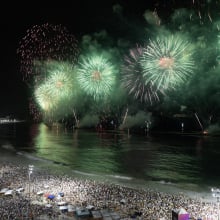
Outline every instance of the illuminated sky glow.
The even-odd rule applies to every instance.
[[[219,41],[220,31],[219,13],[220,5],[219,1],[210,0],[205,3],[201,0],[195,1],[178,1],[150,1],[137,3],[129,1],[125,4],[121,2],[115,4],[110,1],[104,1],[98,5],[94,2],[88,2],[89,6],[85,13],[84,6],[73,13],[73,8],[46,10],[39,13],[31,14],[16,12],[16,25],[5,24],[3,40],[6,44],[2,62],[5,66],[3,77],[9,76],[9,71],[14,75],[20,71],[20,76],[31,91],[30,93],[38,93],[38,99],[40,94],[38,87],[48,84],[51,90],[45,89],[45,94],[49,93],[48,100],[56,94],[59,101],[54,100],[50,105],[45,105],[44,109],[52,109],[64,117],[67,113],[62,106],[69,106],[79,109],[76,115],[82,118],[87,114],[93,113],[96,105],[100,110],[101,103],[105,110],[122,115],[127,109],[156,111],[164,112],[181,111],[179,106],[186,106],[186,110],[190,112],[196,110],[201,117],[208,119],[215,114],[218,122],[220,105],[219,99],[220,57]],[[72,80],[73,94],[70,90],[71,86],[61,76],[61,69],[52,66],[54,62],[60,63],[65,62],[71,64],[77,77]],[[5,85],[9,86],[11,91],[17,87],[17,81],[12,76]],[[5,92],[2,86],[3,99],[11,103],[8,95],[18,96],[16,92]],[[7,55],[16,53],[16,49],[20,63],[10,63],[16,56]],[[21,103],[28,95],[28,102],[30,96],[25,87],[26,95],[19,95]],[[135,51],[135,45],[141,45],[142,52]],[[36,108],[32,108],[32,112],[37,115]],[[103,57],[99,61],[95,61],[97,57]],[[64,70],[65,77],[70,76]],[[8,20],[3,18],[2,23]],[[80,98],[80,102],[75,101]],[[41,106],[40,110],[44,111]]]

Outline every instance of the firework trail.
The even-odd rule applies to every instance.
[[[47,24],[37,25],[33,26],[32,28],[27,30],[26,34],[19,43],[19,46],[16,53],[20,56],[20,70],[23,75],[23,80],[28,83],[32,82],[31,83],[35,82],[41,78],[41,62],[50,60],[63,61],[68,61],[74,64],[77,60],[79,52],[77,44],[78,44],[77,40],[73,35],[69,33],[67,29],[61,25],[54,25],[46,23]]]
[[[122,125],[124,125],[126,119],[128,114],[128,109],[127,107],[125,114],[123,118]]]
[[[108,97],[113,90],[113,88],[116,82],[116,75],[117,71],[115,66],[111,63],[110,63],[108,59],[103,57],[104,56],[98,56],[94,55],[96,56],[87,57],[83,57],[79,63],[79,65],[77,69],[77,78],[80,86],[86,94],[92,96],[96,101],[101,100],[102,100]]]
[[[127,90],[129,95],[133,95],[134,98],[139,100],[142,102],[147,102],[151,104],[157,101],[159,101],[159,97],[158,94],[160,92],[155,90],[151,81],[145,82],[147,81],[144,76],[143,73],[143,69],[139,62],[141,57],[143,53],[143,49],[140,47],[136,47],[135,49],[131,49],[129,55],[130,56],[125,56],[125,61],[123,65],[122,66],[122,74],[121,83],[122,87],[126,89]]]
[[[195,116],[197,120],[202,131],[204,130],[203,126],[200,120],[199,119],[198,115],[196,114],[198,113],[194,113]]]
[[[187,81],[189,77],[193,74],[194,66],[194,62],[192,58],[192,47],[182,36],[178,35],[172,35],[168,36],[160,37],[153,41],[151,39],[146,48],[143,49],[143,54],[140,60],[143,70],[143,75],[145,80],[145,84],[152,83],[152,85],[156,87],[156,91],[157,90],[165,92],[171,89],[177,89],[177,87]]]

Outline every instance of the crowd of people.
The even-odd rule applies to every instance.
[[[58,219],[62,213],[57,207],[58,202],[62,201],[66,204],[70,204],[77,209],[80,208],[92,207],[93,210],[101,210],[106,209],[114,211],[122,219],[164,220],[172,220],[172,211],[183,209],[188,213],[191,219],[213,220],[218,218],[218,208],[216,203],[191,197],[182,193],[171,193],[161,192],[150,189],[135,189],[116,184],[97,181],[89,179],[83,179],[68,175],[60,175],[43,170],[36,170],[28,177],[28,167],[23,165],[17,165],[10,163],[4,163],[0,165],[0,190],[5,188],[14,190],[11,195],[7,196],[2,193],[0,195],[0,219],[39,219],[39,216],[46,215],[51,219]],[[51,199],[47,195],[55,195]],[[23,189],[23,191],[17,191],[17,189]]]

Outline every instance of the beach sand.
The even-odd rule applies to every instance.
[[[0,165],[0,172],[1,178],[0,185],[0,189],[9,188],[13,190],[13,196],[0,196],[0,219],[21,219],[31,215],[35,219],[40,219],[40,216],[47,216],[53,219],[58,219],[62,217],[62,213],[59,209],[58,202],[62,201],[73,206],[75,210],[85,208],[89,206],[98,211],[107,210],[120,216],[120,219],[132,219],[136,216],[136,219],[153,220],[172,220],[172,210],[180,210],[182,207],[189,214],[191,219],[197,219],[210,220],[218,219],[218,208],[216,203],[212,200],[208,194],[198,193],[188,190],[179,190],[173,186],[168,186],[164,184],[159,188],[149,185],[145,189],[137,188],[132,188],[128,185],[125,186],[104,181],[96,181],[86,178],[81,178],[68,172],[65,173],[59,169],[59,165],[47,166],[39,161],[32,161],[34,168],[34,174],[28,175],[28,166],[30,163],[30,158],[25,160],[22,156],[18,156],[2,155]],[[25,191],[19,194],[15,194],[16,189],[23,187]],[[51,200],[46,197],[45,194],[52,194],[56,197]],[[68,213],[69,217],[74,219],[74,214]],[[63,197],[58,196],[60,192],[63,192]],[[41,191],[44,192],[40,195],[36,194]],[[52,208],[46,208],[49,203]]]

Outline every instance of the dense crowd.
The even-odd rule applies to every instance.
[[[77,208],[90,206],[95,210],[109,209],[117,213],[121,219],[130,219],[159,220],[172,220],[172,210],[179,210],[183,208],[190,215],[190,219],[194,219],[211,220],[218,219],[218,209],[217,204],[200,199],[196,199],[182,193],[171,193],[161,192],[150,189],[134,189],[115,184],[101,182],[97,182],[93,180],[75,178],[71,176],[52,174],[46,171],[38,170],[31,176],[27,176],[28,170],[27,166],[5,163],[0,165],[0,190],[5,188],[14,190],[12,195],[7,196],[1,193],[0,198],[0,219],[27,219],[37,219],[38,216],[46,215],[52,219],[57,219],[61,213],[57,206],[58,202],[62,201]],[[46,196],[54,194],[54,198],[50,199]],[[21,192],[15,190],[20,188],[25,190]],[[62,196],[59,195],[62,191]]]

